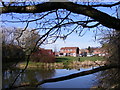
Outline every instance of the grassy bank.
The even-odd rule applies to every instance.
[[[95,56],[93,57],[56,57],[56,62],[67,62],[65,61],[69,62],[74,60],[83,62],[84,61],[88,60],[89,61],[98,61],[96,60],[101,61],[105,60],[104,59],[104,57]]]
[[[104,58],[102,57],[56,57],[56,62],[54,63],[47,63],[35,62],[31,62],[30,60],[28,67],[29,68],[37,68],[35,67],[44,68],[51,68],[55,69],[60,68],[79,68],[83,66],[96,66],[96,63],[99,63],[99,65],[103,65],[105,62],[104,63]],[[24,68],[26,64],[27,63],[23,62],[19,64],[18,67],[23,68]]]

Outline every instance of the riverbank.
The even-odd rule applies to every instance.
[[[27,69],[28,68],[43,68],[48,69],[46,68],[51,69],[64,69],[62,68],[76,69],[83,68],[84,67],[85,68],[98,66],[102,66],[107,62],[105,61],[97,61],[99,60],[95,61],[90,61],[86,60],[82,62],[78,61],[73,61],[65,63],[41,63],[29,62]],[[20,63],[16,66],[19,68],[24,68],[26,64],[25,62],[21,63]]]

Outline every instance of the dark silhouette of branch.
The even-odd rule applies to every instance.
[[[94,5],[90,5],[88,6],[95,7],[112,7],[120,4],[120,0],[119,2],[112,4],[100,4]]]
[[[13,23],[26,22],[33,22],[39,20],[40,20],[51,13],[56,12],[54,11],[55,10],[51,11],[45,14],[39,18],[31,20],[26,20],[14,21],[5,20],[1,20],[0,22],[8,22]]]
[[[25,65],[25,68],[16,76],[15,79],[11,85],[10,87],[11,89],[17,80],[19,76],[21,75],[21,73],[23,73],[26,70],[29,63],[29,59],[30,59],[31,54],[36,50],[37,47],[39,47],[47,38],[50,32],[56,27],[60,24],[71,14],[71,12],[69,12],[64,19],[59,24],[56,24],[54,27],[51,28],[47,33],[44,34],[43,36],[38,39],[33,49],[31,50],[30,54],[27,56],[27,59],[26,59],[26,65]],[[39,43],[40,40],[43,39],[43,41],[41,43]],[[26,30],[27,26],[26,27],[24,30]],[[20,38],[21,36],[17,37]],[[22,35],[22,34],[21,35]],[[44,37],[45,37],[45,38]],[[43,38],[44,38],[44,39]],[[39,43],[39,44],[38,43]]]
[[[0,7],[0,8],[2,11],[2,13],[13,13],[11,12],[18,13],[40,13],[49,11],[59,9],[65,9],[74,13],[80,14],[90,17],[95,20],[97,21],[104,26],[106,26],[106,27],[115,29],[119,31],[120,29],[120,19],[118,19],[109,15],[98,10],[89,6],[85,5],[76,4],[71,2],[45,2],[47,3],[42,3],[37,5],[25,6],[14,6],[4,7]]]
[[[89,28],[98,27],[96,26],[100,25],[100,23],[99,23],[89,26],[85,24],[86,25],[82,25],[84,29],[85,28]]]

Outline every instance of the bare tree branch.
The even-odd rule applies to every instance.
[[[119,2],[112,4],[100,4],[94,5],[90,5],[88,6],[95,7],[112,7],[120,4],[120,0]]]
[[[24,6],[14,6],[4,7],[0,7],[0,8],[2,11],[2,13],[12,13],[10,12],[19,13],[39,13],[53,10],[60,9],[65,9],[74,13],[81,14],[92,18],[93,19],[97,21],[104,26],[105,26],[109,28],[114,28],[112,29],[120,30],[120,19],[118,19],[107,14],[100,11],[89,6],[81,5],[70,2],[46,2],[47,3],[37,4],[39,5]]]
[[[1,20],[0,22],[8,22],[13,23],[26,22],[33,22],[39,20],[40,20],[49,14],[54,12],[56,11],[51,11],[45,14],[41,17],[33,20],[26,20],[14,21],[5,20]]]
[[[99,23],[89,26],[85,24],[82,25],[84,29],[85,28],[89,28],[98,27],[96,26],[100,25],[100,23]]]
[[[26,69],[29,63],[29,60],[32,53],[36,50],[36,47],[39,47],[47,38],[50,32],[51,32],[54,28],[58,26],[58,24],[51,28],[47,33],[44,34],[42,37],[41,37],[37,41],[33,49],[31,50],[30,54],[27,56],[27,59],[26,59],[26,65],[25,65],[25,68],[15,77],[15,79],[11,85],[10,88],[12,88],[15,83],[17,81],[18,78],[21,75],[21,73],[23,73]],[[59,24],[61,24],[70,15],[71,12],[68,13],[68,15],[66,15],[66,17]],[[22,34],[24,30],[26,30],[26,29],[28,25],[26,25],[25,29],[22,31]],[[44,38],[43,41],[41,43],[38,42],[43,39],[42,38]],[[21,35],[21,34],[20,34]],[[21,37],[21,36],[20,36]],[[19,38],[19,37],[18,37]]]

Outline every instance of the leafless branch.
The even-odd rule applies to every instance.
[[[33,50],[31,50],[30,54],[27,56],[27,59],[26,59],[27,61],[26,61],[26,65],[25,68],[18,74],[13,82],[11,85],[10,88],[12,88],[18,78],[21,75],[21,73],[23,73],[25,71],[29,63],[29,61],[31,55],[34,51],[36,49],[36,47],[39,47],[46,39],[51,31],[52,31],[52,29],[53,29],[58,26],[58,24],[53,27],[54,27],[49,30],[48,32],[44,34],[42,37],[40,37],[37,41],[34,47]],[[66,15],[66,17],[59,24],[61,24],[70,15],[71,12],[68,13],[68,15]],[[42,38],[44,38],[42,43],[42,42],[38,44],[39,41],[42,40]],[[26,30],[27,27],[29,26],[26,26],[26,28],[23,31]],[[45,38],[44,37],[45,37]]]
[[[14,21],[4,20],[0,21],[1,22],[8,22],[13,23],[17,23],[21,22],[19,23],[24,22],[33,22],[39,20],[40,20],[49,14],[55,12],[54,10],[52,11],[51,11],[46,14],[45,14],[41,17],[37,19],[31,20],[24,20]]]
[[[102,12],[101,11],[89,6],[85,5],[76,4],[71,2],[63,2],[65,3],[61,2],[45,2],[47,3],[43,3],[35,5],[19,6],[10,6],[9,8],[7,7],[0,7],[0,10],[1,8],[3,14],[6,13],[13,13],[11,12],[18,13],[40,13],[49,11],[59,9],[66,9],[66,10],[71,12],[74,13],[80,14],[90,17],[95,20],[102,24],[103,26],[107,26],[106,27],[115,29],[119,31],[120,29],[120,19],[114,18],[116,17],[111,16],[106,13]],[[116,5],[120,3],[119,1],[117,4],[114,5]],[[73,8],[74,6],[74,10]],[[42,9],[39,9],[40,8]],[[107,19],[104,19],[105,18]],[[115,22],[112,22],[113,21]]]
[[[88,6],[95,7],[112,7],[120,4],[120,0],[119,2],[112,4],[100,4],[94,5],[90,5]]]

